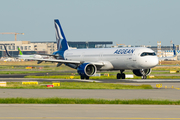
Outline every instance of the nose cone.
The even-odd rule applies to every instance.
[[[154,56],[150,62],[152,67],[154,67],[158,65],[159,61],[157,56],[155,56],[155,58]]]
[[[157,56],[153,56],[149,57],[145,57],[147,58],[144,57],[141,61],[139,61],[141,67],[145,69],[149,68],[153,68],[153,67],[157,66],[159,61]]]

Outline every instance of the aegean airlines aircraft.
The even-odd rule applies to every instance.
[[[132,70],[135,75],[138,76],[142,76],[143,80],[144,78],[145,80],[150,73],[152,68],[158,65],[158,58],[153,50],[143,47],[135,47],[115,48],[103,48],[83,49],[70,49],[69,47],[66,39],[61,26],[59,20],[55,19],[54,21],[56,33],[57,47],[58,51],[54,52],[51,56],[55,56],[56,59],[36,59],[38,62],[38,64],[44,61],[49,62],[57,62],[59,67],[62,63],[63,64],[72,68],[77,69],[78,74],[80,75],[81,79],[89,79],[89,77],[94,75],[97,71],[108,70],[120,70],[120,73],[117,73],[117,79],[125,79],[125,75],[123,72],[126,70]]]

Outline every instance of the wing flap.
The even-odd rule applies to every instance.
[[[54,62],[63,63],[68,64],[66,63],[73,64],[82,64],[85,62],[83,61],[76,61],[68,60],[64,60],[50,59],[37,59],[36,59],[33,58],[28,60],[32,60],[39,61],[39,63],[44,62],[42,61],[49,62]],[[88,62],[97,66],[104,66],[104,63],[102,62]]]

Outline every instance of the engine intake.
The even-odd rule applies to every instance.
[[[151,73],[151,69],[135,69],[137,70],[133,70],[133,73],[137,76],[142,76],[146,75],[147,76]]]
[[[78,74],[81,76],[91,76],[95,74],[97,70],[96,66],[92,64],[88,63],[83,63],[85,64],[81,64],[77,69]]]

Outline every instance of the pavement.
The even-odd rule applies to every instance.
[[[56,119],[63,120],[143,120],[147,119],[150,120],[180,120],[180,116],[179,112],[180,110],[180,106],[178,105],[102,105],[82,104],[0,104],[0,119],[3,120],[11,119],[16,120],[37,120],[41,119],[50,120]]]
[[[0,92],[0,98],[15,98],[19,97],[26,98],[50,98],[54,97],[65,98],[86,98],[105,99],[147,99],[162,100],[166,99],[171,100],[180,100],[180,91],[175,89],[153,89],[127,90],[119,90],[93,89],[1,89]]]

